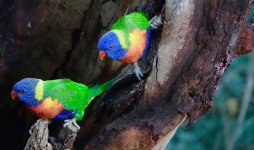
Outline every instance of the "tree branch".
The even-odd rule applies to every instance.
[[[153,150],[165,150],[168,144],[175,134],[177,130],[180,126],[182,124],[187,120],[188,116],[189,115],[185,115],[181,122],[173,129],[168,133],[161,138],[161,139],[157,141],[155,145],[152,149]]]
[[[79,133],[75,147],[79,149],[107,149],[151,149],[158,145],[166,145],[171,136],[187,115],[190,125],[199,117],[205,114],[212,105],[212,95],[216,89],[224,71],[229,65],[233,57],[251,50],[252,31],[245,27],[246,17],[250,0],[165,0],[134,0],[130,1],[92,0],[77,0],[73,1],[65,0],[52,1],[44,0],[33,3],[23,0],[19,0],[15,12],[23,12],[19,15],[8,14],[17,20],[12,25],[0,24],[7,32],[0,32],[5,36],[0,40],[7,39],[6,50],[3,55],[6,71],[2,72],[0,80],[7,85],[1,85],[3,91],[7,91],[17,80],[29,76],[47,79],[68,77],[75,81],[87,84],[102,82],[111,79],[117,75],[115,83],[102,95],[94,99],[86,110],[85,118],[80,123],[82,127]],[[148,53],[138,62],[145,76],[141,83],[137,80],[131,67],[112,60],[99,61],[96,44],[101,34],[108,30],[114,21],[125,12],[128,6],[128,11],[143,10],[151,17],[156,15],[162,17],[163,27],[152,31]],[[63,140],[59,146],[54,138],[48,141],[48,132],[46,126],[38,129],[34,137],[35,145],[47,146],[49,142],[52,147],[65,147],[63,143],[69,143],[67,147],[71,147],[76,134],[66,134],[67,141]],[[44,144],[39,143],[37,133],[46,131],[44,135],[39,138],[44,140]],[[17,28],[17,38],[13,34],[13,25]],[[12,112],[24,112],[24,108],[19,106],[19,109]],[[231,54],[235,46],[236,51],[235,55]],[[19,119],[28,118],[26,113],[24,117]],[[161,10],[164,4],[165,11]]]
[[[71,124],[66,127],[68,128],[65,128],[63,127],[60,132],[57,139],[54,137],[49,137],[49,133],[48,128],[49,121],[47,120],[39,119],[31,128],[31,135],[27,142],[27,143],[24,149],[27,150],[32,149],[55,150],[69,150],[73,149],[73,145],[76,138],[77,137],[78,129],[76,126]]]

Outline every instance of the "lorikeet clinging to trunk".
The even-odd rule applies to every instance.
[[[143,75],[137,63],[137,60],[143,56],[146,52],[147,51],[150,39],[150,33],[149,22],[146,16],[141,12],[135,12],[128,15],[123,16],[118,19],[116,23],[113,24],[110,31],[106,32],[99,40],[97,46],[97,47],[100,51],[99,52],[99,56],[102,60],[106,55],[112,59],[115,59],[125,63],[130,63],[134,65],[134,70],[135,74],[139,80],[142,80],[140,76],[144,76]]]

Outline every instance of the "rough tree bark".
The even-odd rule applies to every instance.
[[[34,149],[53,150],[53,149],[58,150],[70,150],[73,148],[73,144],[77,136],[77,132],[80,130],[78,128],[71,124],[66,127],[67,128],[63,127],[61,130],[57,138],[53,137],[49,137],[49,134],[48,125],[50,122],[51,121],[40,119],[31,127],[31,128],[29,131],[31,135],[27,142],[27,143],[24,149],[27,150]]]
[[[5,16],[0,16],[3,21],[0,26],[6,30],[1,30],[1,45],[2,49],[1,63],[2,67],[0,74],[1,87],[7,93],[12,84],[23,77],[31,76],[46,79],[68,77],[76,81],[88,84],[105,81],[117,75],[115,83],[103,94],[95,99],[86,111],[85,119],[80,123],[82,127],[78,135],[75,145],[77,149],[163,149],[181,123],[188,117],[190,125],[199,117],[205,114],[212,105],[212,95],[216,90],[223,72],[229,65],[232,58],[240,54],[244,54],[251,51],[253,47],[253,32],[246,24],[246,18],[251,4],[251,0],[155,0],[112,1],[108,0],[78,0],[74,1],[64,0],[53,1],[49,0],[36,1],[28,0],[10,0],[0,2],[0,10],[6,10]],[[144,10],[151,17],[161,14],[163,21],[163,27],[152,32],[151,42],[148,54],[139,62],[145,75],[144,80],[140,82],[136,79],[131,67],[108,59],[102,63],[97,57],[96,43],[100,35],[106,31],[118,17],[124,14],[128,7],[129,12],[136,10]],[[22,107],[18,107],[10,109],[25,114],[17,120],[29,117]],[[29,126],[33,119],[27,119]],[[52,131],[57,128],[53,126]]]

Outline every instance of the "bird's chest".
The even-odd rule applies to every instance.
[[[129,37],[130,45],[127,52],[124,57],[119,60],[126,63],[129,63],[134,62],[138,60],[142,54],[145,48],[146,44],[146,38],[147,34],[146,30],[134,30],[130,33]]]
[[[63,109],[63,105],[56,99],[57,100],[52,100],[52,99],[50,96],[49,98],[43,99],[41,103],[40,104],[36,106],[28,107],[29,110],[33,113],[40,118],[47,119],[51,119],[53,118],[60,113]]]

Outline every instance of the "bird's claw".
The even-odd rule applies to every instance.
[[[156,21],[157,16],[154,16],[149,22],[149,24],[152,30],[153,29],[157,29],[157,26],[154,25],[155,19]]]
[[[29,134],[32,135],[33,132],[35,127],[35,123],[34,126],[33,124],[29,130]]]
[[[137,78],[141,81],[142,79],[140,78],[144,76],[143,75],[139,66],[137,65],[135,65],[134,68],[134,72]]]
[[[156,29],[163,24],[162,23],[161,15],[158,16],[154,16],[149,22],[151,29]]]
[[[71,124],[79,130],[80,128],[80,127],[77,123],[75,118],[71,119],[64,120],[65,124],[64,122],[63,127],[67,128],[67,126],[71,125]]]

